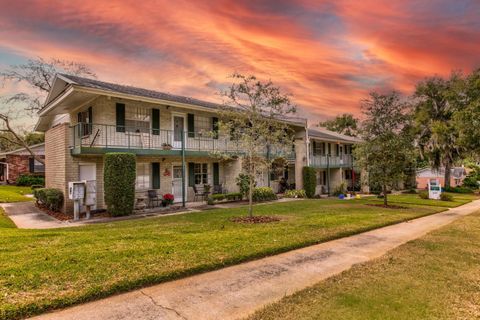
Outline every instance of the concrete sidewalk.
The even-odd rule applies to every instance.
[[[65,227],[68,226],[68,222],[63,222],[45,213],[36,207],[33,201],[27,201],[29,202],[5,203],[0,204],[5,211],[5,212],[18,228],[29,229],[44,229]]]
[[[242,264],[207,273],[138,290],[36,317],[36,319],[235,319],[247,316],[267,304],[277,301],[283,297],[305,288],[333,275],[348,269],[353,265],[382,256],[388,251],[411,240],[418,238],[463,216],[480,210],[480,199],[471,203],[444,212],[329,242]]]

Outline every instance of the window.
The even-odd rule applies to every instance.
[[[194,168],[194,180],[196,185],[201,184],[207,184],[208,182],[208,164],[206,163],[195,163]]]
[[[91,117],[91,112],[90,110],[86,110],[77,114],[77,120],[80,125],[79,131],[79,136],[83,136],[91,134],[91,122],[90,115]]]
[[[148,133],[150,130],[150,123],[151,113],[150,109],[143,107],[133,106],[129,106],[125,111],[125,124],[127,131],[134,132],[143,132]]]
[[[194,127],[196,132],[196,136],[208,136],[212,129],[211,117],[199,116],[195,116],[194,121],[195,121],[195,123]]]
[[[142,190],[149,189],[150,187],[150,164],[148,163],[137,163],[136,168],[136,186],[135,186],[137,190]]]
[[[347,169],[347,171],[346,169],[344,173],[345,175],[345,179],[347,180],[351,180],[352,178],[352,170]]]
[[[40,162],[32,157],[30,157],[29,160],[29,172],[32,173],[44,173],[45,171],[45,165]]]
[[[324,148],[324,143],[316,141],[314,141],[313,144],[313,155],[323,155],[324,153],[323,146]]]

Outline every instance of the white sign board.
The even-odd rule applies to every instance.
[[[441,190],[441,186],[439,180],[440,179],[430,179],[428,183],[428,185],[429,199],[433,199],[437,200],[440,199],[440,196],[442,192]]]

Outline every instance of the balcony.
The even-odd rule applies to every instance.
[[[213,153],[223,153],[238,154],[243,152],[236,141],[224,136],[213,137],[208,134],[167,130],[139,128],[112,125],[79,123],[71,127],[72,154],[76,155],[83,154],[102,154],[108,152],[132,152],[138,155],[175,155],[180,156],[182,153],[182,137],[185,141],[184,147],[186,155],[191,156],[207,156]],[[269,153],[271,157],[283,156],[288,159],[295,158],[295,152],[286,152],[276,151]],[[265,147],[265,156],[267,152]]]
[[[310,158],[310,166],[317,168],[351,168],[353,165],[353,159],[352,155],[331,156],[327,155],[312,155]]]

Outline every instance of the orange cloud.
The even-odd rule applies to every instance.
[[[480,4],[467,1],[441,1],[437,3],[410,1],[397,2],[340,0],[332,2],[307,0],[242,2],[227,0],[201,1],[126,1],[104,2],[85,0],[81,1],[37,1],[27,6],[18,2],[3,3],[0,15],[0,57],[3,50],[24,59],[33,56],[56,57],[81,61],[92,67],[101,79],[182,94],[208,100],[218,100],[217,92],[228,83],[227,76],[235,71],[254,74],[264,78],[270,78],[289,92],[293,93],[302,115],[318,120],[345,112],[359,113],[359,102],[369,91],[395,89],[410,94],[416,81],[428,75],[449,73],[451,69],[461,68],[467,70],[477,66],[480,53],[480,26],[476,19],[480,14]]]

